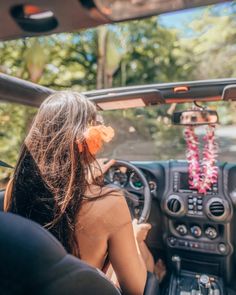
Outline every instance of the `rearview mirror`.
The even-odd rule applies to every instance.
[[[215,124],[219,122],[219,120],[217,112],[213,110],[205,109],[197,109],[195,110],[186,110],[178,112],[175,112],[172,117],[172,123],[175,125],[191,125],[195,126],[196,125],[200,125]]]
[[[84,0],[80,0],[83,5],[87,8],[91,9],[96,7],[101,14],[105,15],[109,19],[113,21],[119,21],[128,19],[145,17],[153,15],[161,14],[167,12],[175,11],[183,9],[192,8],[200,6],[214,4],[222,1],[218,0],[196,0],[198,1],[186,0],[182,1],[178,0],[167,1],[159,0],[92,0],[88,1]]]

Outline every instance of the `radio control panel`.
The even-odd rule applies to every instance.
[[[203,215],[203,198],[202,196],[190,195],[186,198],[188,198],[188,214],[192,215],[196,215],[201,216]]]
[[[173,172],[173,192],[188,193],[192,193],[190,192],[197,193],[197,191],[193,189],[189,186],[189,182],[188,173],[186,172],[182,172],[177,171]],[[213,195],[217,195],[218,193],[218,183],[214,183],[211,188],[211,189],[207,191],[207,194]]]

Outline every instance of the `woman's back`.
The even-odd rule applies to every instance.
[[[100,269],[103,269],[107,261],[108,253],[108,245],[109,235],[114,231],[115,231],[121,222],[113,215],[116,215],[117,207],[122,206],[126,209],[126,206],[124,198],[120,193],[105,187],[101,189],[100,187],[95,186],[91,186],[86,194],[86,198],[82,202],[80,211],[78,216],[76,228],[76,235],[79,247],[79,252],[81,259],[86,261],[90,264]]]

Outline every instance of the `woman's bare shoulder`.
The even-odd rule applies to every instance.
[[[88,188],[85,194],[84,200],[88,202],[92,202],[98,205],[99,207],[99,204],[104,205],[107,207],[117,205],[117,202],[122,203],[126,203],[125,200],[122,190],[112,188],[108,186],[101,187],[93,185]]]
[[[131,219],[128,207],[124,196],[121,190],[116,190],[112,188],[106,187],[101,188],[99,187],[93,187],[89,189],[89,195],[88,191],[82,205],[81,212],[82,215],[86,215],[90,220],[90,221],[95,220],[101,223],[107,228],[111,229],[118,226],[118,227],[127,223],[131,222]]]

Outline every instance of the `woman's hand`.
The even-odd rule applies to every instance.
[[[137,242],[139,243],[143,242],[146,238],[148,233],[151,228],[151,224],[145,223],[138,224],[138,220],[136,219],[135,218],[132,222],[134,234]]]
[[[115,161],[114,159],[110,160],[109,160],[106,158],[102,158],[95,161],[90,165],[91,171],[89,169],[87,178],[89,184],[92,184],[94,179],[95,179],[102,176],[105,172],[106,173],[111,166],[114,165]]]
[[[154,268],[154,272],[156,275],[158,279],[159,283],[162,282],[162,281],[166,274],[166,266],[162,259],[159,259],[156,263]]]

